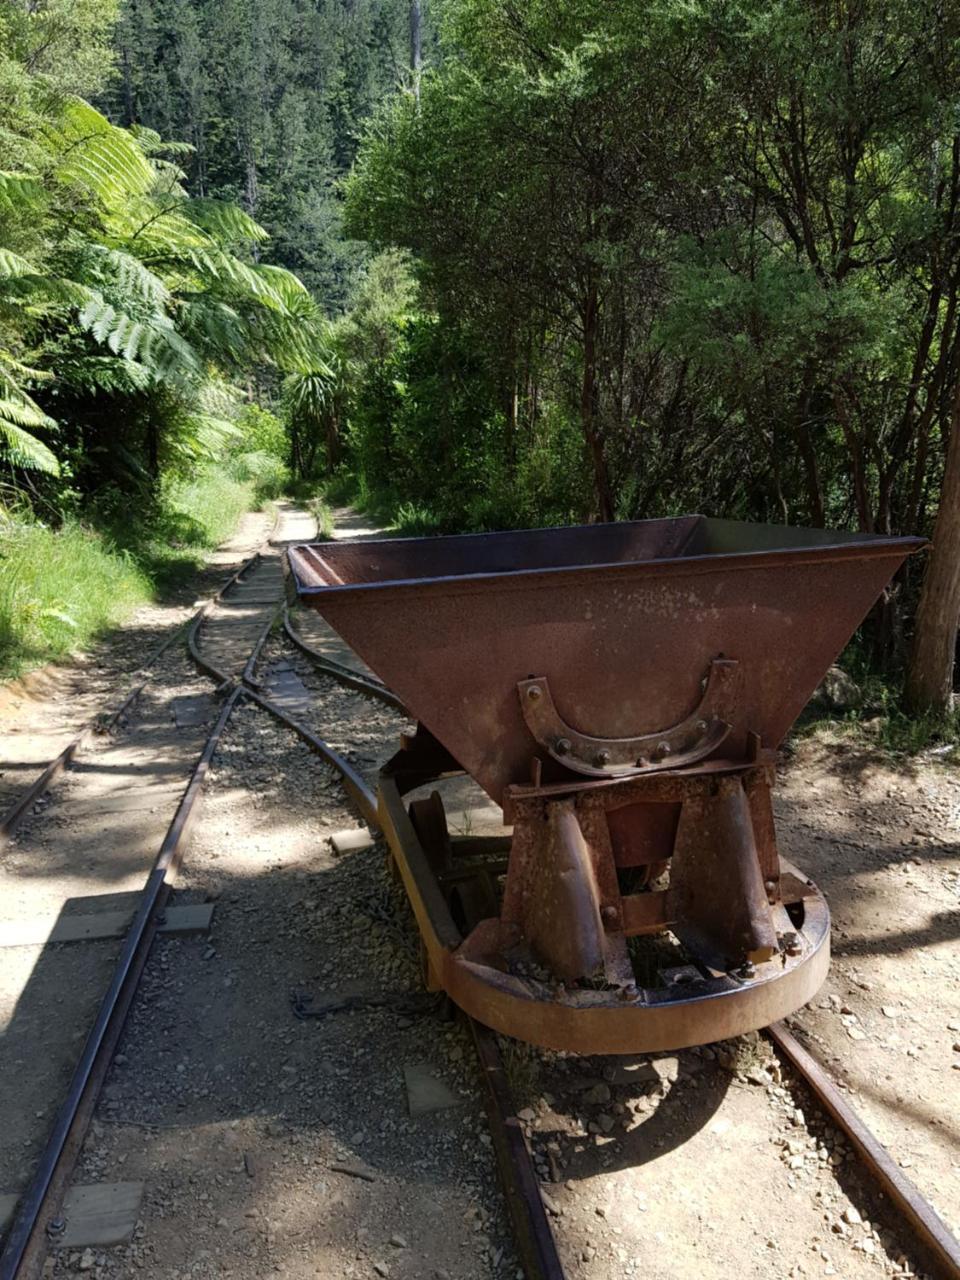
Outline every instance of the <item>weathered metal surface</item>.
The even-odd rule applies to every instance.
[[[523,718],[516,686],[535,677],[547,677],[561,719],[588,737],[618,739],[653,733],[687,719],[701,703],[701,677],[715,659],[736,659],[741,675],[731,732],[719,750],[733,759],[745,759],[751,734],[776,747],[844,644],[903,559],[924,541],[689,518],[448,538],[350,542],[292,549],[290,560],[300,599],[319,612],[499,804],[508,786],[528,778],[531,753],[543,757],[543,781],[571,778],[571,771],[538,746]]]
[[[798,918],[788,915],[785,905],[778,905],[773,915],[777,929],[796,933],[798,946],[754,967],[751,976],[695,970],[687,981],[654,986],[610,989],[568,985],[512,971],[506,958],[517,942],[515,930],[494,917],[483,921],[464,938],[454,921],[402,801],[396,760],[380,774],[380,820],[395,865],[412,903],[433,978],[471,1016],[498,1031],[544,1047],[584,1053],[628,1053],[679,1048],[733,1036],[782,1018],[812,997],[822,984],[829,964],[829,918],[823,898],[810,881],[784,862],[786,896]],[[653,783],[653,777],[635,780],[631,785]]]
[[[716,752],[731,730],[736,696],[737,662],[715,658],[708,668],[701,700],[693,712],[678,724],[651,733],[622,738],[601,738],[588,735],[567,724],[557,712],[547,678],[539,677],[518,683],[518,690],[523,718],[534,739],[555,761],[575,772],[598,777],[624,777],[693,763]]]

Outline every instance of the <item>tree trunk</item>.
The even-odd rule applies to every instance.
[[[960,386],[954,396],[951,428],[938,514],[933,535],[933,548],[930,553],[919,604],[906,690],[907,704],[913,712],[947,712],[951,702],[958,621],[960,617]]]
[[[614,519],[613,503],[602,438],[599,432],[597,417],[598,383],[597,374],[597,344],[599,325],[599,300],[596,285],[591,284],[583,303],[583,368],[581,392],[581,417],[582,427],[592,466],[595,498],[598,517],[603,523]]]
[[[422,54],[421,47],[421,9],[420,0],[410,0],[409,18],[410,36],[410,57],[413,92],[415,99],[419,104]]]

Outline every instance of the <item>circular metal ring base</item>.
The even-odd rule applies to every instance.
[[[455,951],[444,953],[438,978],[450,997],[472,1017],[499,1032],[544,1048],[588,1054],[629,1054],[680,1049],[732,1037],[777,1022],[808,1002],[822,985],[829,967],[829,910],[818,888],[784,861],[783,867],[804,881],[803,920],[796,928],[799,945],[796,955],[779,954],[743,979],[734,974],[704,975],[685,971],[682,980],[661,988],[640,988],[636,995],[625,999],[622,992],[563,988],[506,973],[492,963],[498,952],[499,920],[484,920]]]

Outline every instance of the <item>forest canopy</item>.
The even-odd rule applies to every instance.
[[[26,8],[0,0],[0,125],[6,157],[0,179],[0,428],[13,491],[32,508],[99,519],[131,485],[148,507],[192,463],[264,444],[304,483],[324,483],[384,512],[404,530],[448,531],[704,512],[753,520],[934,536],[935,551],[904,569],[871,618],[860,660],[896,683],[904,672],[913,709],[949,707],[960,596],[960,270],[960,11],[928,0],[662,0],[528,0],[160,0],[43,0]]]

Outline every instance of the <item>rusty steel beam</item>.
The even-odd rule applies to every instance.
[[[852,1109],[822,1066],[780,1021],[766,1028],[766,1033],[784,1058],[790,1063],[813,1093],[817,1102],[846,1136],[880,1189],[894,1205],[907,1224],[920,1249],[937,1276],[945,1280],[960,1280],[960,1242],[953,1236],[934,1209],[897,1165],[889,1153]]]

